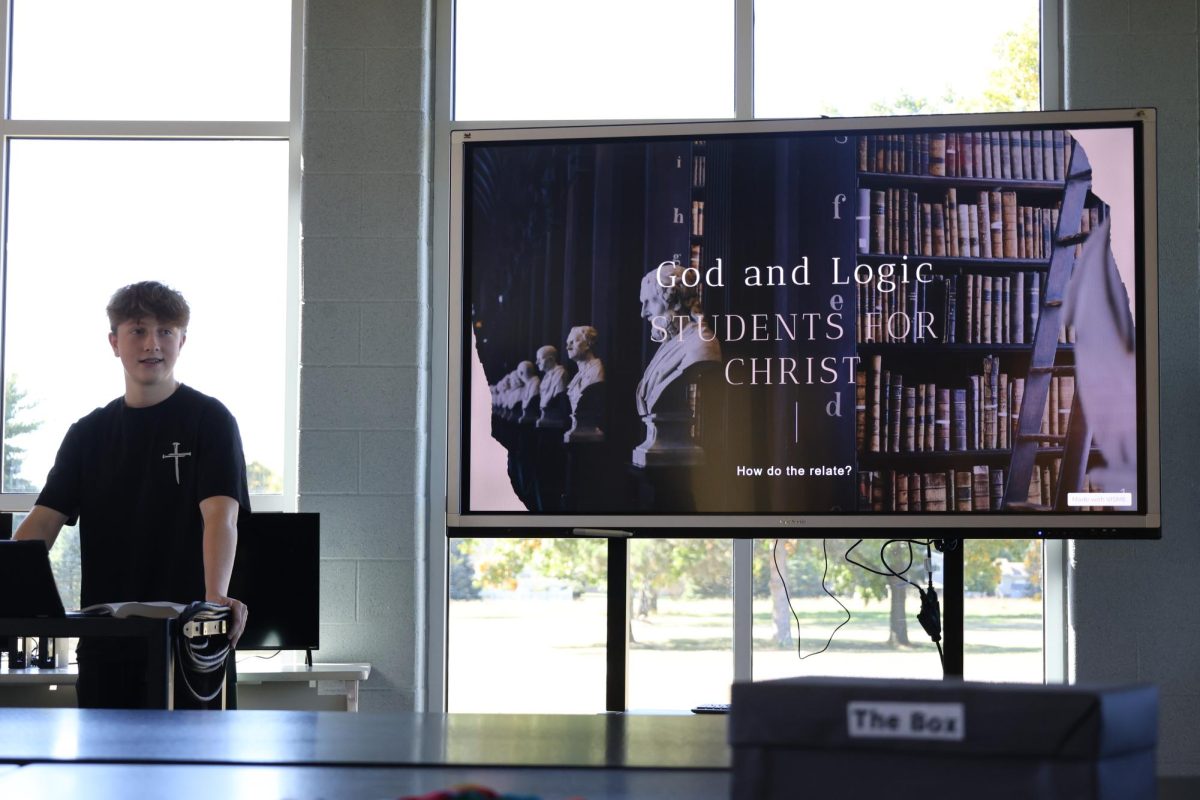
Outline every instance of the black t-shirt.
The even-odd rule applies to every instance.
[[[222,403],[183,384],[164,402],[144,408],[129,408],[121,397],[77,421],[67,432],[37,503],[68,515],[70,525],[79,519],[82,577],[81,606],[122,601],[166,601],[184,604],[205,598],[200,501],[213,496],[230,496],[240,504],[239,517],[250,510],[245,461],[237,422]]]

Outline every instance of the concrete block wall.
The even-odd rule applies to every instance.
[[[304,45],[305,76],[302,211],[302,321],[299,470],[300,510],[322,513],[321,661],[371,661],[374,671],[361,690],[361,710],[411,710],[421,705],[425,606],[424,575],[427,351],[425,336],[430,157],[429,72],[430,10],[422,0],[307,0]]]
[[[1200,209],[1200,57],[1197,0],[1065,0],[1065,96],[1068,108],[1154,106],[1158,111],[1159,278],[1163,539],[1157,542],[1077,542],[1071,615],[1076,639],[1076,678],[1080,681],[1143,681],[1158,684],[1161,698],[1159,760],[1160,775],[1200,775],[1200,631],[1200,593],[1195,590],[1200,569],[1200,495],[1195,491],[1200,419],[1196,413],[1200,368],[1198,288]]]

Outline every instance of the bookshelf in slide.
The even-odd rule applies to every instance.
[[[1037,439],[1024,508],[1052,508],[1058,503],[1058,481],[1074,397],[1072,329],[1044,330],[1045,291],[1055,249],[1064,247],[1063,232],[1086,231],[1100,220],[1101,208],[1085,208],[1078,223],[1059,226],[1073,147],[1068,131],[984,130],[861,136],[858,145],[858,262],[865,278],[857,287],[856,344],[860,360],[856,380],[856,434],[860,509],[884,512],[986,511],[1015,506],[1006,486],[1017,440]],[[1018,423],[1028,377],[1034,370],[1050,375],[1039,431],[1021,430]],[[1037,337],[1057,336],[1052,365],[1030,363]]]

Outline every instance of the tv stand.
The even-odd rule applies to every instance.
[[[313,665],[312,654],[312,648],[306,648],[305,666],[311,669]]]
[[[964,541],[960,539],[934,539],[934,547],[943,554],[943,590],[941,599],[942,621],[943,678],[949,680],[961,680],[963,676],[963,638],[964,625],[963,606],[964,584]]]

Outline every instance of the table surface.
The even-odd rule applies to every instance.
[[[260,765],[519,767],[566,767],[570,768],[728,770],[731,762],[724,715],[502,715],[419,713],[357,713],[241,710],[235,713],[188,711],[0,708],[0,764],[73,761]]]
[[[251,657],[237,662],[238,683],[301,682],[317,680],[342,681],[364,681],[368,679],[371,671],[371,663],[315,663],[311,665],[272,664],[268,661]]]
[[[148,796],[203,800],[213,797],[373,798],[418,795],[471,782],[505,793],[553,799],[582,796],[592,800],[692,798],[722,800],[731,793],[730,753],[726,740],[726,717],[715,715],[503,715],[241,711],[231,713],[54,709],[0,709],[0,797],[127,799],[131,785],[147,788]],[[1160,800],[1200,797],[1200,778],[1164,778],[1159,781]]]
[[[271,664],[265,661],[257,662],[252,657],[238,662],[238,682],[248,684],[283,682],[329,681],[364,681],[369,677],[371,669],[370,663],[319,663],[311,665]],[[0,667],[0,685],[73,685],[77,680],[77,667],[73,666],[49,669],[10,669],[6,666]]]
[[[469,768],[384,768],[164,765],[61,765],[39,764],[0,774],[0,797],[35,797],[41,800],[129,800],[131,786],[137,786],[145,797],[169,797],[173,800],[257,800],[280,797],[301,800],[336,797],[344,800],[394,798],[418,795],[468,784],[487,787],[501,793],[553,800],[584,797],[588,800],[616,800],[627,798],[642,800],[727,800],[731,791],[729,773],[645,770],[616,772],[597,770]]]
[[[40,636],[68,638],[89,636],[122,637],[169,636],[175,620],[143,617],[131,617],[119,618],[107,616],[70,616],[62,617],[18,618],[0,617],[0,636],[22,636],[27,637]]]

